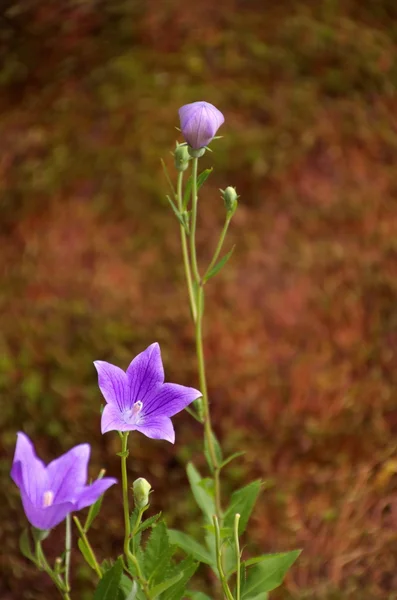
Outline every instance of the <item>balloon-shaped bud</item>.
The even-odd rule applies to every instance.
[[[190,159],[190,156],[187,144],[177,144],[176,148],[174,152],[174,158],[175,168],[179,171],[185,171],[188,167],[188,163]]]
[[[237,208],[239,195],[238,197],[235,187],[229,186],[224,190],[220,190],[222,194],[222,198],[223,198],[228,215],[232,216]]]
[[[151,489],[151,485],[145,478],[139,478],[133,482],[133,491],[135,504],[138,509],[143,509],[148,505],[149,501],[149,494]]]
[[[179,111],[181,130],[185,140],[193,150],[199,150],[205,147],[211,142],[220,126],[224,123],[224,116],[216,107],[209,103],[204,101],[199,101],[182,106]]]

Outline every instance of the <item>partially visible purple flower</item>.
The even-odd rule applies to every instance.
[[[114,430],[121,431],[137,430],[152,439],[164,439],[174,444],[175,432],[170,418],[202,395],[198,390],[176,384],[164,383],[164,373],[159,344],[154,342],[144,351],[134,358],[126,372],[118,367],[103,361],[95,361],[94,364],[98,372],[98,384],[107,403],[102,413],[101,427],[102,433]]]
[[[204,101],[199,101],[182,106],[179,111],[181,130],[185,140],[192,149],[199,149],[208,145],[214,137],[218,129],[224,122],[224,115],[213,105]]]
[[[112,485],[118,481],[113,478],[103,478],[87,486],[87,470],[90,453],[90,444],[83,444],[76,446],[66,453],[46,466],[36,455],[33,444],[24,433],[19,431],[11,473],[11,477],[19,488],[26,517],[33,526],[42,530],[51,529],[64,520],[69,513],[91,505]]]

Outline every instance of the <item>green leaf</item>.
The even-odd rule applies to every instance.
[[[151,583],[157,583],[163,579],[164,573],[171,561],[172,554],[174,553],[174,548],[170,546],[168,536],[167,529],[164,522],[161,521],[153,527],[151,534],[145,547],[144,558],[144,573]]]
[[[217,464],[219,465],[223,462],[222,450],[219,442],[213,432],[211,432],[212,443]],[[215,465],[213,463],[207,438],[205,435],[204,446],[204,451],[208,465],[213,473]]]
[[[261,487],[261,482],[257,480],[236,491],[232,494],[229,506],[226,511],[224,519],[224,526],[233,528],[236,513],[240,514],[239,528],[238,530],[240,535],[244,532],[249,518],[253,509]]]
[[[96,517],[99,513],[103,499],[103,495],[101,495],[95,503],[90,507],[84,527],[84,532],[86,533],[89,529],[91,527],[92,523]]]
[[[229,252],[218,261],[210,271],[205,274],[204,278],[203,278],[205,282],[207,281],[214,276],[220,271],[230,258],[234,252],[235,246],[233,246]]]
[[[171,179],[169,175],[168,170],[163,159],[160,159],[166,179],[174,196],[176,195],[175,189],[172,183]]]
[[[199,473],[192,463],[188,463],[187,468],[187,474],[192,491],[194,497],[198,505],[209,522],[212,522],[212,518],[215,513],[215,505],[213,497],[209,492],[200,485],[202,479]]]
[[[188,205],[191,194],[192,188],[192,176],[190,176],[187,181],[183,198],[183,206],[185,209]],[[197,192],[201,188],[213,170],[214,169],[210,168],[205,170],[197,176]]]
[[[112,567],[107,571],[99,582],[94,594],[93,600],[114,600],[117,598],[120,587],[121,580],[123,567],[122,564],[122,559],[123,558],[119,557]]]
[[[168,576],[176,574],[180,572],[183,572],[182,578],[165,592],[164,592],[162,596],[162,600],[182,600],[186,595],[186,586],[189,581],[194,574],[199,564],[196,562],[189,556],[187,558],[171,568],[169,572]]]
[[[187,225],[184,219],[182,214],[181,214],[176,206],[169,196],[167,195],[166,197],[173,211],[179,222],[184,228],[187,234],[188,233],[189,233]]]
[[[172,586],[181,580],[183,576],[183,572],[179,573],[173,577],[162,582],[150,589],[150,594],[152,599],[154,599],[167,590]]]
[[[28,530],[26,528],[21,534],[19,540],[19,547],[22,554],[24,556],[30,560],[34,562],[36,561],[33,552],[31,545],[31,541]]]
[[[202,592],[196,591],[190,591],[186,592],[187,599],[188,598],[192,600],[212,600],[211,598]]]
[[[225,459],[220,465],[220,469],[224,468],[227,465],[232,461],[237,458],[245,454],[244,450],[239,452],[233,453],[233,454]]]
[[[79,549],[85,560],[90,567],[95,570],[95,564],[87,547],[86,544],[82,538],[78,538],[78,545]]]
[[[297,550],[290,552],[266,555],[261,562],[248,571],[246,580],[243,584],[242,589],[242,599],[247,600],[250,598],[255,598],[260,594],[271,591],[281,585],[285,575],[288,570],[298,557],[301,551]]]
[[[138,532],[142,532],[149,528],[149,527],[153,527],[161,517],[162,513],[160,512],[155,515],[147,519],[141,523],[138,529]]]
[[[168,532],[170,542],[178,547],[191,556],[195,559],[201,562],[209,565],[213,565],[213,560],[210,554],[205,547],[198,542],[190,536],[182,532],[173,529],[169,529]]]

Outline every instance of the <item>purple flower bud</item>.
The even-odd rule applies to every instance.
[[[208,145],[214,137],[218,129],[224,122],[224,115],[214,106],[208,102],[200,101],[182,106],[179,110],[181,129],[184,138],[191,148],[198,149]]]
[[[51,529],[64,520],[69,513],[91,505],[117,480],[112,478],[105,478],[99,479],[87,486],[87,470],[90,451],[90,444],[80,444],[46,466],[36,455],[32,443],[24,433],[18,433],[16,448],[11,473],[11,477],[20,490],[26,517],[33,526],[41,530],[47,530]]]

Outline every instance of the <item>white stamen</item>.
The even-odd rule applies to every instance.
[[[52,506],[54,498],[54,494],[53,491],[49,490],[47,491],[45,491],[43,495],[43,506],[44,508]]]
[[[142,409],[143,405],[142,401],[136,401],[138,402],[134,403],[132,410],[132,415],[137,415]]]

